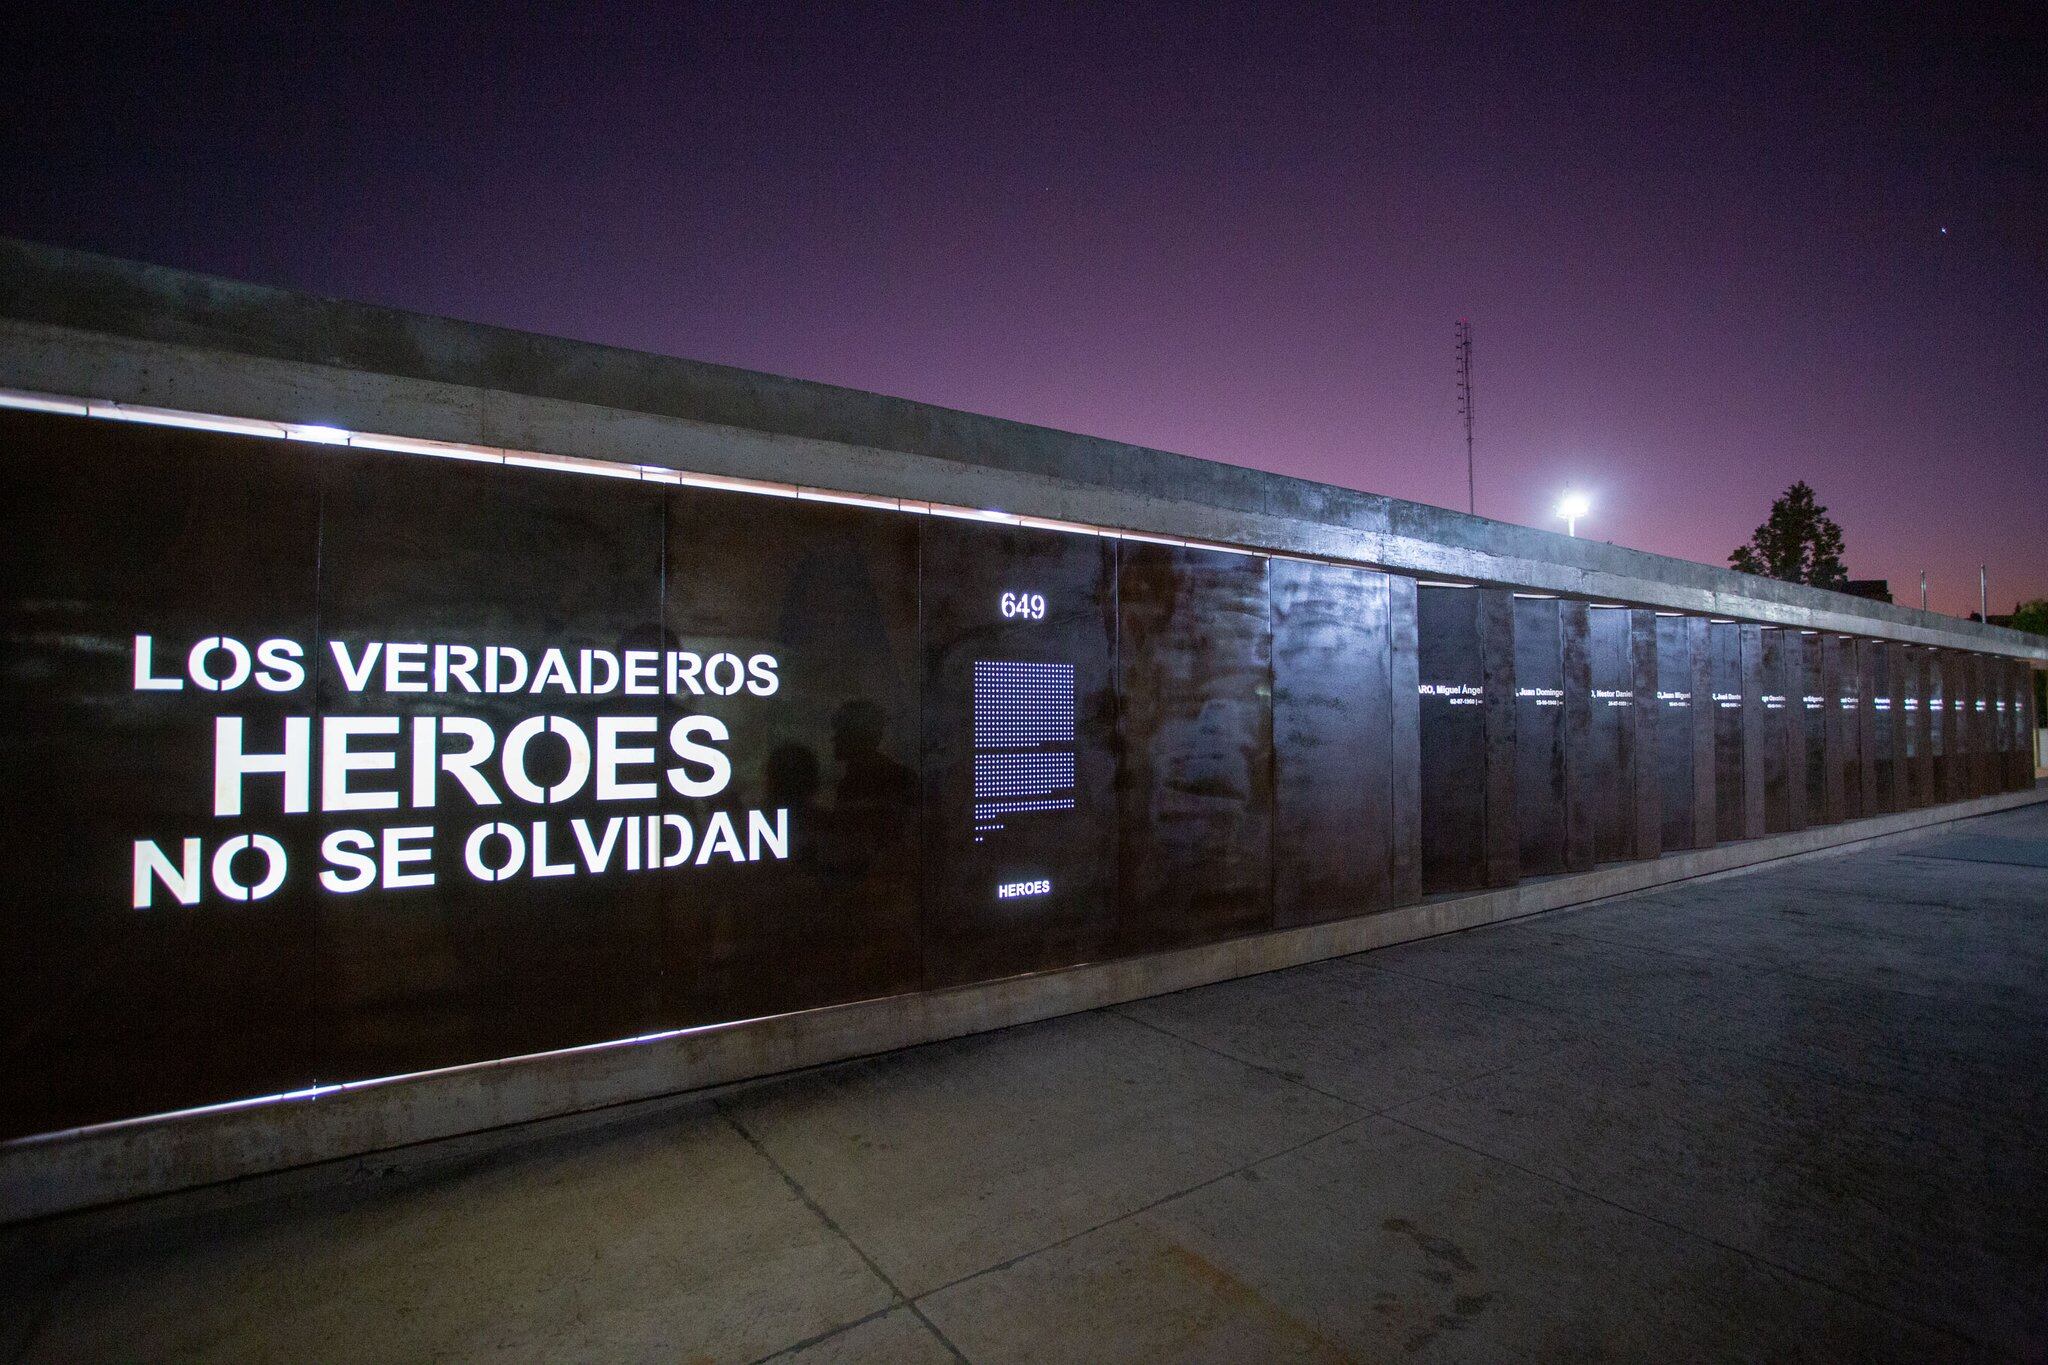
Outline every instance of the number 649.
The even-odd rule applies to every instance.
[[[1042,620],[1046,613],[1046,598],[1040,593],[1006,592],[1001,595],[1000,604],[1002,615],[1007,619],[1021,618],[1033,620]]]

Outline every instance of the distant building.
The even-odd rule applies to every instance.
[[[1862,580],[1850,579],[1840,591],[1850,595],[1891,604],[1894,600],[1887,579],[1874,579]]]

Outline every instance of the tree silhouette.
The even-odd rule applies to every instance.
[[[1730,566],[1739,571],[1817,587],[1842,589],[1849,579],[1842,558],[1844,548],[1841,527],[1826,515],[1826,508],[1817,504],[1813,488],[1800,480],[1773,502],[1767,520],[1757,528],[1750,540],[1730,554]]]

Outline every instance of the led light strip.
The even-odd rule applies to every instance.
[[[805,1011],[789,1011],[737,1020],[679,1027],[622,1038],[429,1069],[334,1083],[314,1083],[297,1089],[85,1125],[0,1141],[0,1149],[28,1148],[85,1136],[118,1132],[172,1120],[182,1120],[286,1103],[318,1100],[331,1095],[440,1076],[470,1074],[554,1058],[635,1047],[751,1025]]]
[[[856,493],[757,479],[686,472],[667,467],[356,431],[323,424],[279,422],[104,400],[90,400],[33,391],[0,388],[0,408],[63,414],[111,420],[520,467],[937,516],[1233,554],[1253,558],[1373,568],[1360,562],[1254,549],[1212,541],[1164,536],[1090,524],[918,500]],[[1477,583],[1417,578],[1417,586],[1473,588]],[[1515,596],[1541,600],[1555,595],[1518,591]],[[1622,608],[1627,604],[1589,603],[1593,607]],[[1660,611],[1659,616],[1686,616],[1692,614]],[[1727,618],[1712,618],[1715,623],[1736,624]]]
[[[1170,537],[1067,521],[911,499],[862,494],[773,481],[685,472],[667,467],[354,431],[328,425],[277,422],[102,400],[85,400],[25,390],[0,389],[0,407],[318,444],[460,460],[904,512],[1220,552],[1255,558],[1303,558],[1203,540]]]

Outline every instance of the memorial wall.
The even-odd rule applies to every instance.
[[[1413,578],[1356,566],[857,506],[19,411],[0,412],[5,831],[11,925],[0,973],[0,1138],[1010,977],[1370,914],[1418,900],[2030,785],[2031,692],[2020,660]]]

